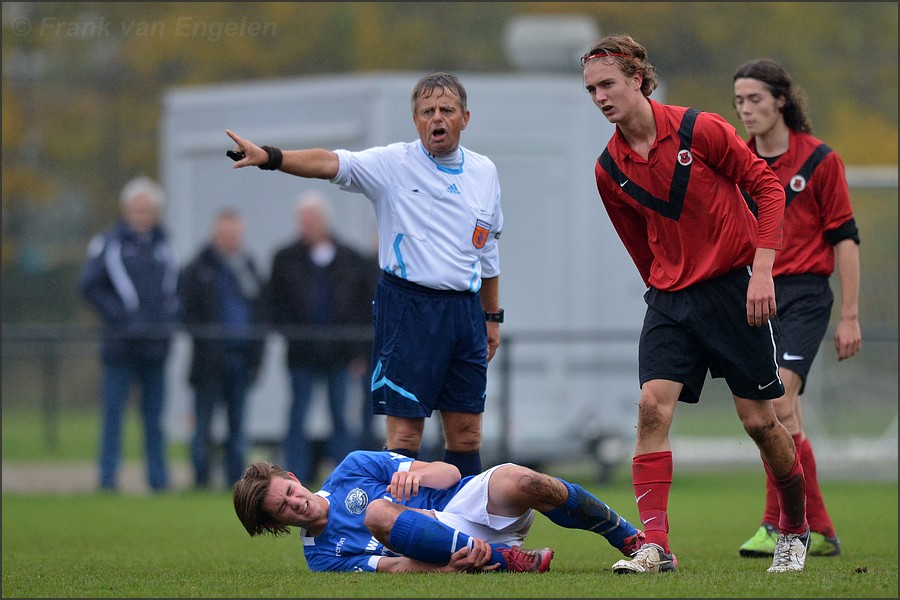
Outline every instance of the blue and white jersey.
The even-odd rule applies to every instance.
[[[365,510],[371,501],[381,498],[393,501],[386,489],[395,472],[409,470],[414,459],[399,454],[382,451],[353,451],[334,470],[317,493],[329,501],[329,511],[327,525],[322,533],[312,538],[305,528],[300,533],[308,568],[313,571],[376,571],[379,559],[383,556],[398,556],[373,537],[364,524]],[[448,489],[437,489],[421,487],[418,495],[403,503],[404,506],[432,510],[442,510],[461,486],[462,482]]]
[[[481,278],[498,277],[500,270],[497,242],[503,226],[499,179],[496,167],[490,159],[460,146],[461,164],[457,169],[441,165],[430,156],[419,141],[398,143],[357,152],[336,149],[340,162],[338,175],[330,181],[347,191],[365,194],[373,203],[379,232],[379,262],[381,268],[403,279],[434,289],[477,292],[481,286]]]

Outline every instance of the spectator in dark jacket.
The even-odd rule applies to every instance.
[[[159,222],[165,192],[159,184],[146,177],[138,177],[126,184],[120,194],[122,218],[114,227],[91,240],[79,284],[82,294],[96,310],[103,324],[102,359],[104,370],[101,393],[102,415],[99,467],[101,489],[116,490],[121,451],[122,423],[131,386],[136,382],[141,386],[141,407],[148,482],[153,491],[165,490],[169,484],[164,434],[161,421],[165,397],[165,367],[178,310],[177,286],[178,268],[173,249]]]
[[[299,238],[275,253],[270,277],[271,311],[274,325],[287,340],[287,361],[291,379],[292,399],[286,436],[283,445],[285,466],[303,481],[312,481],[315,469],[313,444],[306,430],[307,420],[316,381],[327,383],[331,430],[327,445],[327,454],[337,464],[358,445],[347,420],[347,400],[350,363],[357,361],[369,361],[371,357],[371,340],[359,339],[358,327],[372,327],[371,304],[372,298],[366,264],[358,252],[334,239],[331,229],[330,208],[325,197],[317,192],[310,192],[300,197],[296,213]]]
[[[254,260],[244,249],[245,221],[239,213],[226,208],[216,216],[210,241],[183,270],[179,287],[182,305],[183,322],[193,341],[193,352],[189,379],[194,391],[194,433],[190,444],[195,486],[202,489],[210,485],[210,468],[213,450],[212,423],[218,406],[224,407],[227,420],[224,461],[226,482],[229,487],[240,478],[244,470],[247,448],[245,428],[246,401],[249,389],[255,380],[260,366],[264,344],[264,327],[267,309],[264,298],[264,282],[257,269]]]

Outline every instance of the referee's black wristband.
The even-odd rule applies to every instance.
[[[264,164],[259,166],[260,169],[265,170],[277,170],[281,165],[283,161],[283,152],[279,148],[266,146],[262,146],[262,149],[266,151],[268,155],[268,161]]]
[[[504,309],[500,308],[498,312],[484,312],[485,320],[488,322],[504,323]]]

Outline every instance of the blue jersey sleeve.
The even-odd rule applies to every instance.
[[[377,572],[377,563],[380,557],[375,555],[334,556],[330,556],[323,553],[313,553],[307,552],[306,557],[309,570],[319,572]]]
[[[323,484],[323,489],[331,491],[336,482],[351,478],[367,477],[377,482],[382,482],[386,488],[395,472],[410,468],[405,463],[411,464],[415,460],[402,454],[383,451],[364,451],[358,450],[350,453],[334,470]]]

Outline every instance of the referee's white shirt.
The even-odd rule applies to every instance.
[[[363,194],[373,202],[379,234],[379,266],[399,277],[432,289],[479,291],[482,277],[489,278],[500,274],[497,241],[503,226],[498,171],[490,159],[460,146],[461,160],[458,168],[443,167],[426,152],[420,141],[397,143],[356,152],[336,150],[340,163],[338,174],[331,181],[347,191]],[[482,248],[476,247],[477,227],[486,228],[489,232]]]

